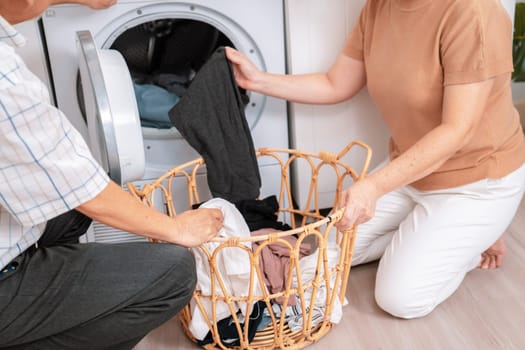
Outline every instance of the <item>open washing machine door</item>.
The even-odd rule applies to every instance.
[[[123,57],[118,51],[107,49],[98,49],[90,31],[78,31],[77,35],[80,75],[91,151],[107,172],[112,180],[121,185],[127,182],[141,179],[144,175],[145,169],[145,159],[142,134],[137,104],[129,70]]]

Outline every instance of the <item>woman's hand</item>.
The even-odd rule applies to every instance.
[[[355,183],[355,184],[343,191],[338,206],[341,207],[346,207],[342,218],[336,225],[337,228],[342,231],[352,228],[356,224],[360,224],[365,222],[372,218],[374,214],[377,201],[379,197],[377,190],[373,183],[367,179],[363,179]]]
[[[105,9],[117,3],[117,0],[48,0],[46,1],[39,1],[39,3],[44,4],[47,8],[47,6],[63,4],[78,4],[87,6],[93,9]]]
[[[104,9],[108,8],[117,3],[117,0],[81,0],[83,4],[93,9]]]
[[[176,223],[177,230],[174,233],[172,243],[176,243],[183,246],[190,247],[194,247],[206,242],[215,237],[223,225],[223,215],[221,209],[209,208],[198,208],[200,209],[190,210],[177,215],[174,219]]]
[[[226,47],[226,55],[232,64],[233,68],[234,75],[238,85],[242,88],[252,91],[257,90],[256,86],[262,73],[244,54],[230,47]]]

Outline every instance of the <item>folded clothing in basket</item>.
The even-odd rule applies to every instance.
[[[259,261],[265,284],[271,293],[278,293],[285,290],[288,273],[290,269],[290,256],[291,250],[284,244],[279,242],[266,245],[261,249]],[[309,243],[301,243],[299,247],[299,259],[312,253],[312,248]],[[252,236],[267,235],[273,232],[280,232],[272,228],[268,228],[250,232]],[[280,239],[289,243],[293,248],[297,243],[297,238],[293,236],[285,236]],[[296,300],[295,295],[291,295],[288,299],[288,305],[296,305]],[[285,297],[277,297],[274,301],[280,304],[284,303]],[[252,249],[255,251],[261,243],[259,242],[253,242]]]

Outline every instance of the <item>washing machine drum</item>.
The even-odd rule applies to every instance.
[[[122,54],[129,68],[134,85],[141,123],[142,127],[149,127],[159,129],[170,129],[173,125],[169,119],[168,112],[184,94],[196,73],[209,58],[216,48],[221,45],[229,44],[215,27],[200,21],[184,19],[160,19],[138,25],[127,30],[118,37],[111,47]]]
[[[162,19],[141,24],[127,30],[115,40],[111,48],[120,51],[127,63],[133,76],[141,78],[146,75],[159,74],[175,74],[183,76],[189,76],[194,72],[198,71],[210,56],[218,45],[219,31],[214,27],[204,22],[182,19]]]

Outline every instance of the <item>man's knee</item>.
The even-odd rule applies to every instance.
[[[166,269],[166,275],[161,278],[166,281],[170,281],[179,287],[183,287],[192,293],[195,287],[197,280],[195,261],[193,253],[187,248],[170,244],[155,244],[156,248],[154,253],[157,257],[162,266]]]

